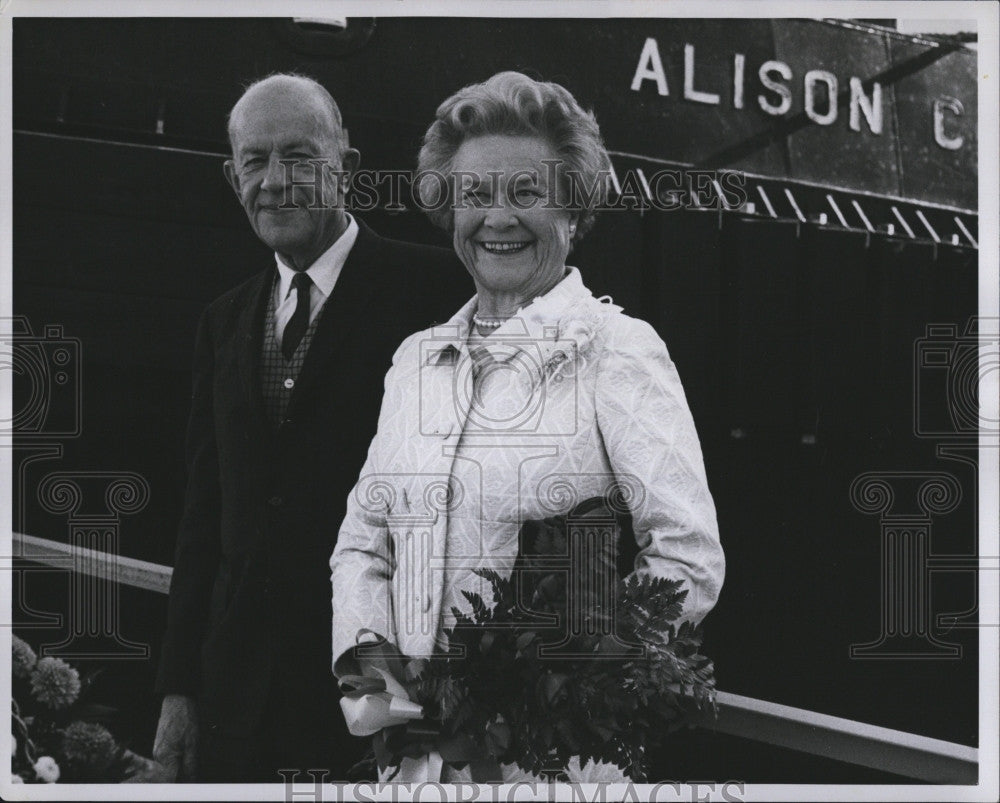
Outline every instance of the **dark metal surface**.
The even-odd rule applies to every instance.
[[[365,165],[412,168],[420,137],[441,100],[461,86],[505,69],[523,70],[534,77],[561,82],[596,113],[610,149],[689,164],[742,169],[764,175],[972,208],[976,208],[976,53],[957,44],[906,36],[872,26],[810,20],[646,19],[389,19],[349,21],[346,30],[322,32],[281,19],[16,19],[14,25],[14,127],[51,130],[116,132],[140,139],[195,143],[224,152],[224,115],[247,82],[275,70],[301,70],[323,81],[341,104],[353,141],[364,144]],[[836,116],[828,125],[812,121],[805,112],[805,77],[813,70],[823,70],[837,78]],[[882,132],[876,134],[862,115],[858,132],[849,127],[850,78],[860,79],[869,98],[875,81],[882,83]],[[761,103],[776,103],[780,97],[762,84],[759,68],[771,59],[785,63],[792,77],[780,81],[791,98],[788,112],[776,117],[763,111]],[[655,39],[668,94],[662,96],[651,78],[631,89],[648,38]],[[933,103],[949,97],[943,113],[945,139],[963,143],[952,151],[935,142]],[[734,58],[744,56],[741,109],[734,93]],[[826,112],[829,99],[817,97],[814,112]],[[704,93],[719,96],[716,104],[705,102]]]

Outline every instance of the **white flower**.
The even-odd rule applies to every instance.
[[[17,750],[18,744],[17,740],[13,733],[11,733],[9,739],[9,747],[10,755],[13,756],[15,755]]]
[[[603,309],[599,311],[591,306],[577,305],[567,311],[559,323],[558,329],[560,344],[553,349],[545,364],[545,376],[547,380],[558,382],[583,370],[592,354],[597,331],[605,325],[607,312]]]
[[[578,756],[573,756],[567,766],[566,771],[569,782],[573,784],[592,783],[624,783],[629,780],[622,770],[613,764],[606,762],[594,762],[590,760],[581,767]]]
[[[23,784],[24,782],[21,776],[17,774],[13,774],[11,778],[11,784]]]
[[[60,768],[52,756],[41,756],[35,763],[33,768],[39,780],[48,783],[53,783],[57,782],[60,776]]]

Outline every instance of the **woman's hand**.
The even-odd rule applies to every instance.
[[[397,646],[372,631],[362,631],[358,636],[358,645],[355,649],[360,674],[341,676],[341,689],[344,695],[341,701],[341,707],[350,731],[354,736],[365,736],[371,735],[382,729],[424,717],[422,708],[411,700],[404,684],[406,675],[402,655]]]

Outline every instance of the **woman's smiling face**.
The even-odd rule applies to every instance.
[[[454,160],[455,202],[453,239],[455,250],[473,277],[481,296],[515,297],[523,304],[548,291],[562,278],[577,214],[563,207],[556,181],[557,154],[545,140],[531,136],[489,135],[468,139],[459,147]]]

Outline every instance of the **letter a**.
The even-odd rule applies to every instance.
[[[644,80],[651,79],[656,81],[659,96],[665,96],[669,95],[667,81],[655,38],[648,37],[645,41],[631,85],[632,91],[639,91]]]

